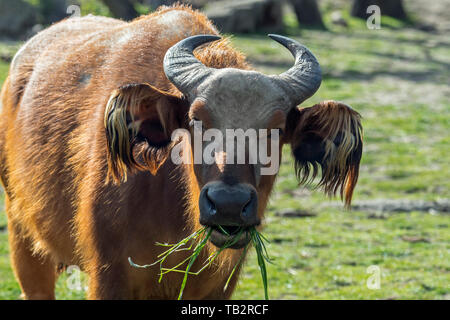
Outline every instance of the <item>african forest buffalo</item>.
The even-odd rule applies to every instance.
[[[270,36],[289,50],[295,58],[294,66],[282,74],[268,76],[252,70],[242,54],[233,48],[227,39],[220,39],[217,30],[204,15],[184,6],[162,7],[153,13],[128,22],[102,17],[70,18],[53,25],[30,39],[15,55],[1,93],[0,142],[0,177],[4,187],[12,265],[25,299],[53,299],[58,265],[77,265],[89,275],[88,297],[92,299],[177,299],[183,274],[170,273],[158,284],[159,265],[143,269],[131,268],[127,257],[141,264],[155,261],[162,250],[155,242],[175,243],[204,226],[212,228],[211,239],[191,269],[198,270],[207,257],[230,238],[237,227],[259,227],[277,174],[262,175],[260,169],[271,164],[251,163],[234,163],[231,158],[240,156],[228,148],[216,153],[214,163],[176,162],[171,160],[171,150],[182,147],[181,154],[192,156],[195,145],[193,123],[201,121],[204,130],[214,128],[223,133],[228,129],[278,129],[280,140],[278,154],[283,144],[290,144],[300,183],[321,174],[320,184],[328,195],[339,193],[348,206],[357,180],[362,148],[360,115],[342,103],[328,101],[306,108],[296,108],[299,104],[314,94],[321,84],[321,67],[311,52],[294,40],[276,35]],[[228,299],[233,292],[239,272],[235,273],[225,291],[223,287],[249,239],[243,236],[232,248],[225,250],[211,266],[197,276],[189,277],[184,293],[186,299]],[[185,250],[168,257],[166,265],[175,265],[188,256]],[[177,128],[192,133],[191,138],[171,139]],[[273,139],[270,134],[257,139]]]

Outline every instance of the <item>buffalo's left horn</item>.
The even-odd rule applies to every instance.
[[[271,76],[280,86],[286,93],[293,105],[296,106],[314,94],[320,86],[321,82],[321,68],[315,56],[304,46],[292,39],[280,35],[268,34],[269,37],[278,42],[288,49],[295,58],[294,66],[280,75],[275,76]]]
[[[194,56],[193,52],[195,48],[205,43],[221,39],[219,36],[211,35],[197,35],[186,38],[169,48],[165,55],[163,64],[165,73],[168,79],[186,96],[190,99],[195,95],[195,91],[198,85],[214,72],[215,69],[209,68],[204,65]]]

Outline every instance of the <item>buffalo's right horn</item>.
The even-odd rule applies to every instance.
[[[166,76],[190,101],[195,95],[197,86],[204,81],[207,77],[213,73],[215,69],[209,68],[204,65],[194,56],[193,52],[195,48],[205,43],[221,39],[219,36],[211,35],[197,35],[186,38],[173,46],[166,52],[163,65]]]

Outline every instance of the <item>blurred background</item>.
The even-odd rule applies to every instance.
[[[205,12],[214,22],[222,33],[229,34],[235,47],[244,52],[255,69],[268,74],[282,73],[293,64],[290,53],[265,35],[269,32],[280,33],[291,37],[308,46],[317,57],[323,69],[323,82],[318,92],[302,105],[307,106],[328,99],[344,101],[362,114],[365,142],[359,182],[355,193],[352,211],[344,211],[338,199],[328,199],[312,185],[298,187],[289,148],[285,148],[280,174],[267,211],[265,234],[270,241],[268,250],[275,263],[268,266],[269,295],[271,299],[450,299],[450,151],[450,91],[449,86],[450,64],[450,0],[210,0],[181,0]],[[71,16],[102,15],[128,20],[153,11],[159,6],[174,4],[169,0],[0,0],[0,86],[6,78],[11,59],[24,41],[51,24]],[[10,267],[6,215],[0,211],[0,299],[19,299],[20,290]],[[262,299],[263,291],[255,255],[249,256],[233,299]],[[87,281],[82,273],[63,274],[58,281],[56,296],[60,299],[77,299],[85,297],[84,287],[75,285]]]

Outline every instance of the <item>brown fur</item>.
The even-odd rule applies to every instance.
[[[177,166],[165,160],[170,144],[163,150],[150,145],[144,141],[136,141],[140,127],[127,126],[127,111],[134,120],[151,120],[157,117],[161,120],[163,133],[168,136],[175,126],[185,126],[188,107],[181,94],[164,76],[162,60],[167,49],[183,38],[197,34],[217,34],[216,30],[205,16],[186,7],[166,8],[128,23],[112,19],[96,17],[72,18],[54,25],[28,41],[15,57],[1,93],[2,110],[0,117],[0,175],[5,191],[12,264],[25,298],[53,298],[58,265],[78,265],[89,274],[89,299],[121,299],[176,298],[182,279],[181,274],[167,274],[161,283],[157,282],[159,270],[157,266],[144,270],[130,267],[127,260],[129,256],[138,264],[151,263],[162,250],[154,245],[156,241],[174,243],[198,229],[198,209],[199,185],[192,165]],[[231,297],[238,275],[237,271],[225,293],[223,288],[228,276],[241,254],[241,250],[226,250],[216,263],[198,276],[188,278],[184,298],[190,299],[211,298],[219,299]],[[219,68],[226,67],[249,68],[243,55],[233,49],[226,39],[196,50],[197,57],[207,66]],[[264,176],[260,182],[258,215],[262,217],[276,176]],[[191,270],[196,271],[214,248],[209,244]],[[186,255],[180,251],[167,259],[167,266],[173,266]],[[326,137],[335,135],[334,123]]]

